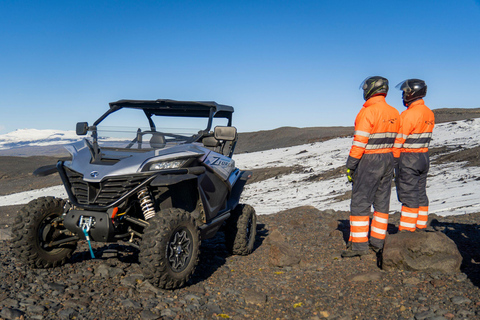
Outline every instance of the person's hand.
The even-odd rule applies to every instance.
[[[350,183],[353,183],[353,175],[355,171],[356,170],[351,169],[347,169],[347,178]]]

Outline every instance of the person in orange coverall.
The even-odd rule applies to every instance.
[[[429,203],[426,191],[426,182],[429,169],[429,156],[428,149],[431,139],[435,121],[433,112],[426,106],[422,98],[426,96],[427,87],[424,81],[419,79],[407,79],[396,86],[403,91],[402,96],[403,102],[407,109],[400,114],[400,126],[394,147],[394,155],[398,164],[395,176],[398,200],[402,203],[401,216],[399,228],[400,231],[415,231],[418,229],[423,230],[427,227],[428,217],[428,207]]]
[[[377,76],[367,78],[361,84],[364,94],[365,103],[356,118],[354,137],[346,165],[348,180],[353,183],[351,202],[350,225],[350,233],[349,242],[346,250],[341,253],[342,257],[351,257],[369,254],[369,245],[375,252],[379,252],[383,247],[387,229],[391,190],[394,166],[394,159],[392,151],[399,127],[399,111],[386,103],[385,98],[388,91],[388,79]],[[372,204],[374,208],[373,219],[370,227],[370,217]]]

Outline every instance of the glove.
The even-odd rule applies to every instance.
[[[347,169],[347,178],[350,183],[353,183],[353,177],[355,170],[353,169]]]

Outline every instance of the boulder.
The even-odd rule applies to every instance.
[[[385,242],[382,259],[382,268],[387,271],[397,269],[411,271],[440,272],[445,273],[459,273],[462,257],[454,241],[441,232],[401,232],[396,234],[388,235]]]
[[[279,267],[293,266],[294,265],[299,264],[300,260],[299,256],[297,255],[297,251],[287,243],[274,242],[270,243],[269,258],[269,263],[274,266]]]
[[[292,266],[300,263],[300,259],[296,251],[292,246],[285,242],[285,238],[283,234],[279,231],[275,229],[266,239],[265,242],[269,247],[268,256],[270,264],[277,267],[281,267]]]

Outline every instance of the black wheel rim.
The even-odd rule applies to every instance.
[[[60,240],[66,237],[63,233],[64,228],[63,225],[63,220],[59,216],[55,214],[51,214],[43,219],[39,227],[37,240],[38,238],[40,248],[47,253],[52,254],[56,254],[64,248],[57,246],[52,246],[50,245],[52,242]]]
[[[193,239],[192,235],[189,230],[184,228],[180,228],[175,231],[171,237],[167,246],[167,258],[171,268],[175,272],[180,272],[186,269],[191,259],[193,252]]]

